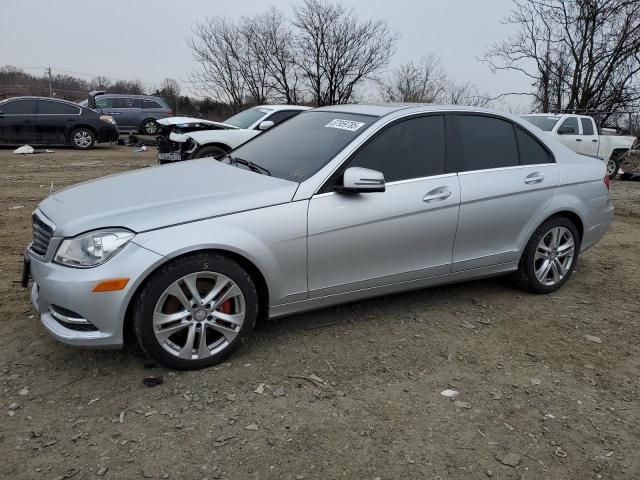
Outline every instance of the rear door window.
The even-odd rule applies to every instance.
[[[36,113],[36,100],[15,100],[2,105],[0,105],[0,111],[5,115],[28,115]]]
[[[356,153],[347,166],[352,167],[360,167],[382,172],[387,182],[426,177],[445,173],[445,157],[446,141],[444,116],[440,115],[432,115],[404,120],[385,129],[377,135]]]
[[[37,114],[65,115],[80,115],[81,109],[77,107],[63,103],[54,101],[39,101]]]
[[[457,115],[459,143],[462,149],[463,161],[462,171],[471,171],[514,166],[519,165],[518,148],[514,127],[511,123],[494,117],[474,115]]]
[[[128,97],[113,97],[112,102],[113,100],[113,108],[141,108],[142,103],[140,99]]]
[[[581,118],[582,129],[583,131],[583,135],[591,136],[594,135],[594,131],[593,124],[592,120],[588,118]]]

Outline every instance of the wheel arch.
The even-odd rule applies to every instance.
[[[201,144],[190,156],[190,158],[198,158],[194,155],[196,155],[203,149],[209,147],[217,147],[222,149],[226,152],[228,152],[233,149],[229,146],[221,142],[210,142],[212,143]]]
[[[161,268],[167,264],[177,259],[192,255],[205,253],[218,254],[223,255],[235,261],[245,269],[255,284],[258,295],[258,315],[257,322],[268,319],[269,313],[269,291],[265,276],[261,270],[251,260],[237,252],[221,248],[197,248],[189,251],[182,252],[178,255],[166,258],[145,273],[144,277],[137,285],[133,292],[129,297],[123,321],[123,338],[125,344],[135,342],[136,338],[133,329],[132,313],[137,298],[152,276]]]

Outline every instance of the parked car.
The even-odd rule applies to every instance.
[[[599,160],[578,155],[517,116],[473,107],[339,105],[307,111],[241,145],[221,161],[210,158],[133,171],[66,188],[43,200],[33,214],[33,240],[25,254],[25,271],[33,277],[32,301],[46,330],[63,343],[96,347],[120,347],[125,329],[131,328],[145,351],[157,361],[171,368],[188,369],[209,366],[229,356],[251,332],[258,318],[271,318],[394,292],[511,273],[519,286],[533,293],[555,292],[570,278],[580,255],[603,237],[614,217],[605,165]]]
[[[161,164],[176,161],[213,156],[218,158],[262,132],[310,108],[308,107],[289,105],[262,105],[245,110],[229,118],[223,122],[209,122],[205,128],[192,129],[189,123],[183,123],[181,128],[168,131],[159,147],[158,159]],[[176,122],[171,119],[165,119],[158,122],[161,126],[178,126]]]
[[[95,105],[103,112],[114,117],[121,131],[137,131],[146,135],[156,135],[160,129],[157,120],[172,116],[173,112],[165,99],[159,96],[118,94],[99,92],[92,92],[95,99]],[[80,105],[91,106],[88,100],[84,100]]]
[[[550,134],[555,136],[564,144],[576,152],[585,155],[599,158],[607,162],[607,172],[610,178],[614,178],[618,173],[621,159],[633,146],[636,138],[629,135],[616,135],[615,130],[605,129],[598,130],[596,123],[592,117],[583,115],[567,114],[558,115],[550,114],[530,114],[522,117]]]
[[[118,140],[119,134],[118,128],[112,117],[89,108],[80,106],[76,103],[44,97],[16,97],[0,102],[0,145],[70,145],[78,149],[90,149],[97,143],[114,142]]]

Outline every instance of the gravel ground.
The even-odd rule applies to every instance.
[[[8,149],[0,150],[0,312],[0,477],[15,479],[111,478],[230,479],[473,479],[640,479],[640,411],[638,407],[640,367],[640,281],[636,266],[640,260],[640,182],[612,182],[616,220],[605,239],[583,256],[578,269],[563,290],[546,297],[519,292],[507,278],[492,279],[390,296],[268,322],[226,363],[204,371],[179,373],[153,366],[135,347],[124,351],[90,351],[57,344],[42,329],[19,282],[21,255],[30,238],[30,213],[49,190],[99,176],[154,164],[154,152],[136,153],[129,147],[101,146],[87,153],[55,148],[55,153],[18,157]],[[164,383],[154,388],[144,387],[142,379],[162,375]],[[440,395],[447,388],[460,392],[453,400]]]

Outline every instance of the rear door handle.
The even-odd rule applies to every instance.
[[[119,115],[122,113],[120,112],[109,112],[110,115]]]
[[[446,199],[450,197],[452,193],[447,187],[443,186],[444,187],[439,187],[427,193],[423,198],[423,202],[428,203],[436,201],[441,201]]]
[[[576,142],[582,142],[582,139],[578,138],[577,137]]]
[[[593,139],[592,142],[597,143],[598,141],[598,139]]]
[[[541,183],[544,181],[545,177],[544,175],[538,172],[534,172],[526,177],[524,181],[525,184],[536,184]]]

